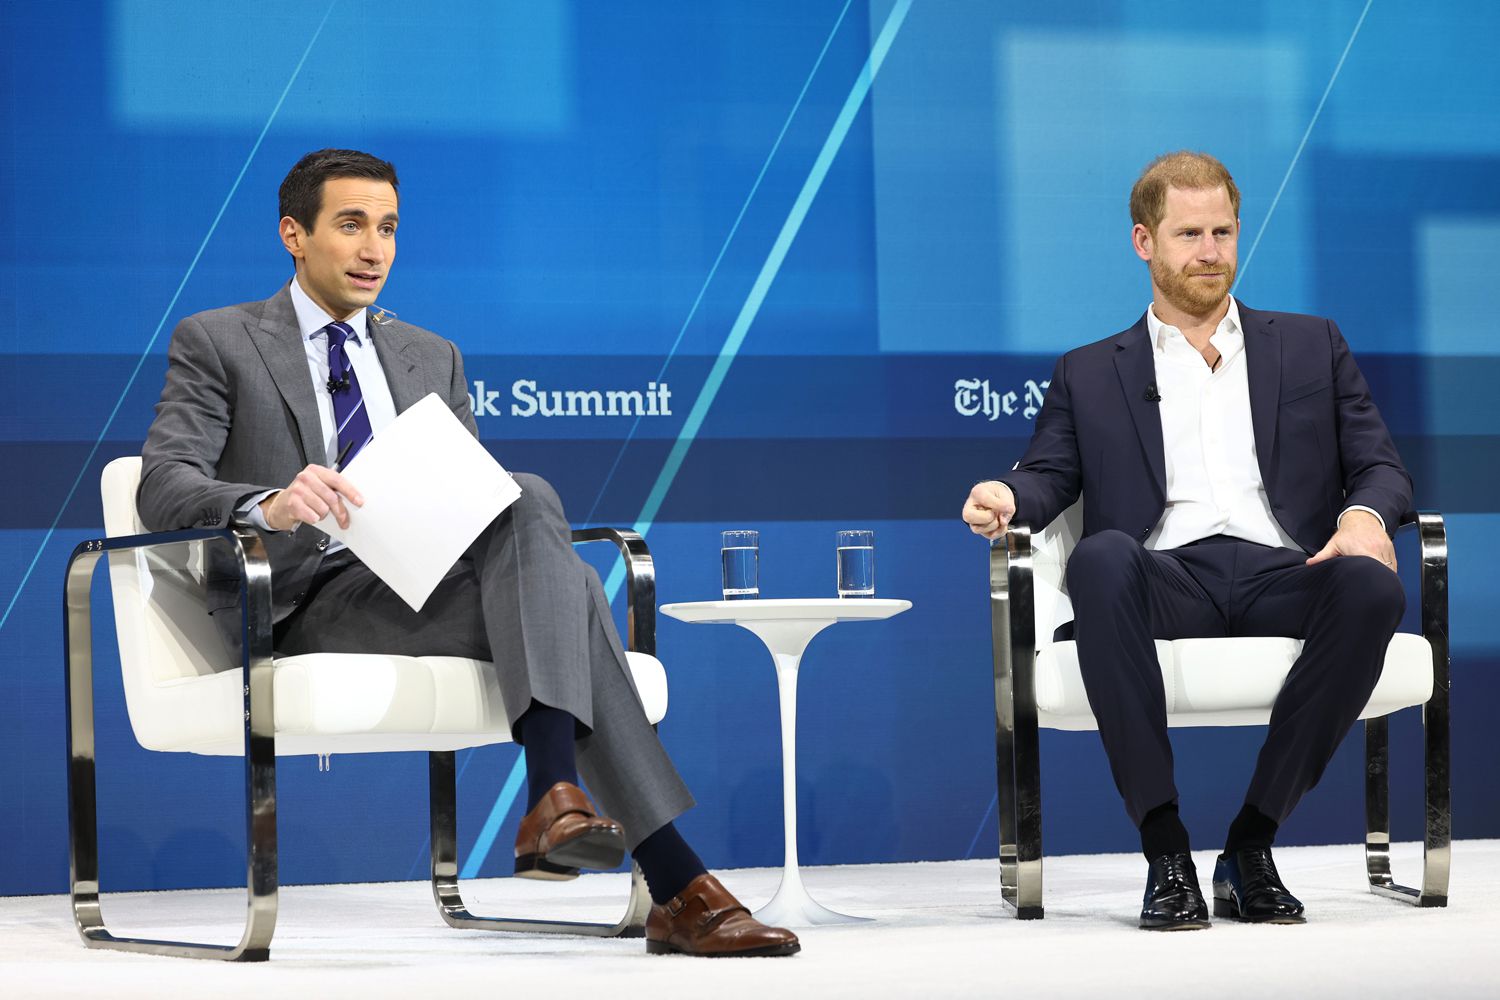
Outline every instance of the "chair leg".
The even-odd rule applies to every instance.
[[[1389,716],[1365,720],[1366,766],[1366,820],[1365,859],[1368,879],[1372,892],[1425,907],[1446,907],[1450,864],[1451,816],[1448,806],[1447,753],[1435,753],[1436,748],[1430,730],[1424,725],[1426,748],[1424,855],[1421,888],[1398,884],[1394,880],[1390,857],[1389,808]],[[1424,707],[1424,716],[1429,713],[1431,705]]]
[[[1010,676],[1007,670],[1002,681],[997,674],[996,689],[996,749],[999,852],[1003,900],[1011,907],[1015,908],[1018,886],[1015,751],[1015,735],[1013,723],[1013,702],[1010,690]]]
[[[1006,539],[991,549],[991,599],[996,717],[997,802],[999,817],[999,853],[1003,900],[1019,919],[1043,919],[1039,744],[1034,685],[1035,650],[1032,604],[1029,532],[1018,525]]]
[[[244,645],[245,695],[248,906],[244,930],[237,945],[225,945],[115,936],[106,926],[100,901],[91,607],[90,588],[100,555],[110,542],[83,542],[74,552],[66,570],[64,648],[69,767],[68,780],[71,903],[79,933],[88,947],[180,957],[248,962],[266,961],[276,922],[278,897],[275,756],[273,747],[269,623],[247,613]],[[252,590],[262,585],[263,593],[251,594],[269,608],[269,576],[259,577],[254,560],[264,569],[264,551],[252,552],[247,586]]]
[[[431,875],[434,897],[443,920],[450,926],[466,929],[605,937],[644,937],[646,920],[651,904],[644,878],[638,866],[632,864],[631,892],[625,914],[614,924],[501,917],[483,917],[472,914],[463,899],[459,888],[456,836],[456,785],[455,756],[453,752],[431,752],[429,756],[431,826]]]
[[[1042,849],[1039,759],[1039,741],[1034,706],[1028,725],[1024,712],[1018,706],[1016,733],[1016,895],[1013,903],[1018,919],[1041,919],[1045,915],[1042,900]]]
[[[1425,907],[1447,906],[1451,856],[1450,676],[1447,595],[1447,547],[1442,517],[1434,512],[1418,515],[1421,556],[1422,630],[1431,647],[1433,659],[1433,695],[1423,707],[1424,773],[1424,864],[1420,889],[1394,883],[1389,856],[1389,717],[1366,720],[1366,869],[1372,892]]]

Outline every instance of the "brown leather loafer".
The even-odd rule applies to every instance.
[[[515,874],[519,877],[552,880],[567,880],[577,877],[580,868],[609,869],[618,866],[624,858],[625,846],[623,827],[615,821],[598,815],[581,789],[571,783],[557,782],[521,821],[515,847]]]
[[[791,931],[762,924],[712,875],[706,873],[694,879],[679,896],[651,908],[646,925],[647,951],[652,954],[678,953],[703,957],[744,957],[793,955],[801,949],[798,939]]]

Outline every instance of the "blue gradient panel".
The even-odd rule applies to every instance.
[[[352,120],[378,123],[379,127],[438,133],[544,133],[565,130],[573,114],[573,6],[560,0],[529,0],[525,4],[451,0],[422,7],[397,0],[269,0],[249,6],[194,7],[151,0],[115,0],[110,6],[110,108],[122,126],[139,130],[194,128],[230,131],[259,124],[296,56],[296,42],[329,11],[328,44],[301,78],[298,96],[285,116],[288,127],[343,130]],[[412,86],[412,73],[422,73],[422,86]]]
[[[1420,270],[1418,278],[1421,297],[1421,349],[1430,355],[1500,356],[1500,327],[1491,301],[1489,278],[1493,260],[1500,259],[1500,217],[1449,216],[1428,218],[1419,223],[1416,248]]]
[[[1341,151],[1374,156],[1467,157],[1500,155],[1500,132],[1495,127],[1496,107],[1494,96],[1500,89],[1500,63],[1493,58],[1493,42],[1500,34],[1500,8],[1492,4],[1462,5],[1448,2],[1412,7],[1375,0],[1367,26],[1376,30],[1360,43],[1360,56],[1346,67],[1349,99],[1336,104],[1322,142]],[[1355,3],[1325,5],[1324,25],[1335,25]],[[1414,73],[1421,83],[1413,87]]]
[[[1244,192],[1242,256],[1259,240],[1239,291],[1251,306],[1329,314],[1341,324],[1418,484],[1418,505],[1447,513],[1452,555],[1455,834],[1500,836],[1500,789],[1484,718],[1500,694],[1495,471],[1500,465],[1500,343],[1487,279],[1500,242],[1500,74],[1486,50],[1500,19],[1487,5],[1273,1],[1216,10],[1185,2],[1089,4],[815,0],[398,4],[336,0],[212,8],[184,1],[0,5],[0,55],[10,83],[0,123],[0,462],[11,472],[0,532],[0,893],[62,891],[66,877],[60,590],[66,553],[102,529],[96,483],[105,460],[140,451],[160,388],[171,327],[190,312],[270,296],[291,272],[276,236],[276,186],[298,155],[329,144],[367,148],[395,161],[403,180],[400,254],[382,304],[462,345],[483,442],[504,464],[551,478],[579,522],[648,525],[663,603],[715,596],[719,530],[759,528],[765,595],[833,595],[835,530],[874,528],[878,593],[915,601],[895,620],[829,629],[809,647],[799,691],[800,855],[809,864],[994,856],[993,719],[985,551],[955,517],[969,485],[1010,465],[1023,449],[1058,352],[1130,325],[1147,305],[1145,269],[1129,250],[1126,193],[1147,158],[1172,147],[1206,147],[1226,159]],[[781,857],[780,763],[774,671],[758,639],[738,629],[659,622],[673,696],[661,735],[700,803],[679,824],[710,866],[777,865]],[[129,733],[108,620],[97,631],[104,889],[235,884],[243,877],[243,800],[237,763],[144,752]],[[286,883],[425,877],[426,760],[401,754],[284,761],[279,775],[282,876]],[[1093,734],[1043,734],[1047,852],[1132,850],[1135,841]],[[522,767],[515,746],[461,754],[459,840],[465,875],[507,875]],[[1212,847],[1240,803],[1260,730],[1175,733],[1184,813],[1200,847]],[[1282,833],[1284,843],[1354,842],[1363,793],[1357,733]],[[1395,835],[1418,833],[1416,712],[1395,724]],[[1413,545],[1401,540],[1404,575],[1417,565]],[[613,560],[584,549],[607,577]]]
[[[1241,190],[1273,191],[1307,121],[1301,102],[1307,88],[1297,48],[1281,41],[1207,30],[1117,35],[1053,30],[1007,32],[995,42],[1003,99],[995,125],[1005,132],[1006,230],[1017,235],[1016,250],[1005,271],[1009,305],[1007,349],[1034,352],[1059,346],[1056,320],[1061,305],[1068,302],[1066,339],[1094,340],[1126,328],[1143,310],[1141,264],[1130,250],[1126,194],[1144,163],[1167,148],[1209,149],[1233,165]],[[1273,255],[1280,265],[1261,263],[1268,273],[1251,276],[1262,299],[1273,294],[1278,308],[1306,312],[1310,305],[1300,277],[1306,274],[1296,235],[1304,231],[1302,185],[1297,177],[1280,206],[1279,231],[1289,252]],[[1212,72],[1212,86],[1168,85],[1170,66],[1189,74]],[[1256,216],[1245,212],[1247,232],[1254,232]],[[1253,206],[1262,215],[1270,201]]]

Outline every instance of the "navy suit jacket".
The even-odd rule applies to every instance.
[[[1353,504],[1377,510],[1391,534],[1412,510],[1412,484],[1345,340],[1332,320],[1304,315],[1253,310],[1240,304],[1251,411],[1258,463],[1272,511],[1285,531],[1310,553],[1321,548],[1336,529],[1338,514]],[[1066,353],[1058,362],[1027,451],[1015,470],[997,477],[1016,494],[1016,519],[1040,529],[1084,495],[1084,536],[1114,528],[1144,541],[1165,509],[1165,456],[1159,404],[1147,399],[1147,389],[1155,384],[1154,354],[1145,315],[1125,332]]]

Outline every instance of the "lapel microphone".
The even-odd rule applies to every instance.
[[[1153,403],[1158,403],[1162,400],[1154,381],[1146,387],[1143,398],[1146,402]]]
[[[382,325],[398,317],[395,311],[376,305],[368,308],[368,319],[376,325]],[[330,394],[350,389],[350,381],[347,371],[341,378],[330,377],[325,385]]]

